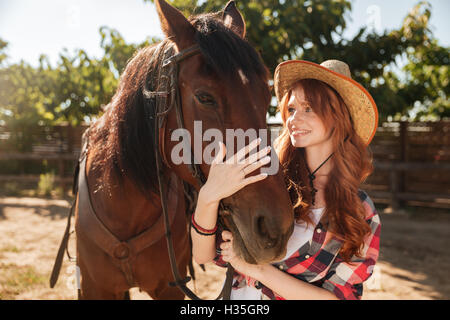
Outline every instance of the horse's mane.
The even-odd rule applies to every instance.
[[[174,45],[170,40],[166,39],[157,44],[138,50],[130,60],[120,78],[118,89],[107,107],[104,115],[93,126],[90,133],[90,144],[95,146],[96,152],[93,159],[93,169],[98,170],[103,178],[96,185],[96,190],[104,188],[109,192],[111,188],[121,185],[124,175],[134,182],[144,195],[150,192],[158,192],[158,187],[153,138],[155,122],[149,119],[149,114],[154,110],[145,110],[142,92],[145,83],[150,90],[156,90],[158,83],[157,75],[166,49]],[[222,78],[226,81],[230,81],[237,76],[237,70],[241,69],[247,78],[259,77],[267,84],[268,72],[259,55],[248,42],[237,35],[231,30],[225,27],[221,19],[215,14],[203,14],[189,19],[197,31],[195,37],[206,63],[206,69]],[[113,185],[107,184],[108,180]]]

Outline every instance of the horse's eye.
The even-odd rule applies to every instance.
[[[195,96],[199,103],[211,107],[216,107],[217,105],[216,101],[215,100],[210,94],[206,93],[199,93],[195,95]]]

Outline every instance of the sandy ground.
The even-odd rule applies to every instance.
[[[76,299],[74,264],[65,257],[58,283],[54,289],[48,288],[49,277],[60,241],[65,228],[69,205],[69,201],[37,198],[0,197],[0,299]],[[382,223],[381,252],[374,276],[366,283],[363,299],[450,299],[450,214],[416,214],[381,214]],[[205,273],[196,265],[197,282],[189,284],[200,297],[207,299],[215,298],[219,292],[225,277],[225,270],[209,263]],[[136,288],[131,290],[131,299],[150,299],[147,295]],[[70,241],[71,253],[75,254],[74,243],[74,236]]]

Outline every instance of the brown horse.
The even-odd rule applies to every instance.
[[[76,207],[77,258],[81,273],[81,299],[123,299],[131,287],[138,287],[155,299],[181,299],[185,296],[178,288],[169,286],[168,282],[173,281],[161,219],[162,211],[155,162],[155,151],[161,150],[164,160],[164,173],[169,179],[168,209],[171,216],[172,235],[180,276],[186,276],[188,262],[191,257],[183,182],[193,186],[197,190],[201,187],[184,163],[175,164],[171,157],[171,151],[178,142],[171,140],[171,132],[178,127],[175,113],[168,111],[159,145],[153,142],[154,119],[149,116],[153,110],[146,110],[150,104],[145,103],[144,88],[157,91],[162,58],[167,51],[180,52],[195,45],[200,46],[200,52],[186,57],[180,64],[177,78],[184,124],[187,131],[194,137],[194,120],[202,121],[203,129],[218,128],[224,135],[226,129],[267,129],[265,118],[271,96],[268,84],[268,72],[260,57],[245,39],[245,22],[232,1],[220,13],[199,15],[188,20],[179,11],[162,0],[155,2],[165,38],[161,43],[139,50],[129,62],[121,77],[118,89],[103,116],[85,133],[88,143],[85,166],[79,174],[87,180],[86,199],[80,190]],[[226,220],[226,225],[233,232],[236,248],[243,258],[252,263],[265,263],[281,257],[285,252],[287,240],[292,231],[293,220],[292,205],[281,173],[277,173],[260,182],[250,185],[223,201],[233,212]],[[83,222],[87,200],[92,204],[92,208],[98,222]],[[200,167],[203,174],[207,176],[209,165],[202,161]],[[97,235],[105,230],[114,236]],[[142,244],[146,236],[152,243]],[[152,235],[141,236],[149,229]],[[202,141],[202,150],[208,145]],[[138,239],[134,243],[128,239]]]

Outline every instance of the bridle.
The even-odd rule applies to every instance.
[[[174,109],[176,114],[177,125],[179,129],[185,129],[180,90],[178,83],[179,70],[179,66],[181,62],[190,57],[201,53],[199,45],[195,45],[174,54],[173,45],[165,50],[162,64],[157,75],[158,82],[157,91],[151,91],[148,87],[148,81],[146,81],[143,91],[143,95],[145,107],[148,118],[149,128],[154,129],[154,144],[157,173],[162,209],[164,217],[165,233],[172,273],[175,280],[169,284],[173,286],[178,286],[181,291],[190,298],[194,300],[201,300],[186,285],[191,279],[191,277],[181,278],[177,266],[173,245],[167,207],[167,193],[166,186],[169,184],[165,181],[164,168],[171,168],[165,156],[164,142],[165,138],[165,129],[168,114]],[[187,166],[191,174],[197,181],[200,188],[206,183],[206,178],[195,160],[191,148],[191,161]],[[228,265],[225,284],[222,291],[216,299],[223,297],[224,300],[229,300],[231,291],[232,278],[234,270],[231,265]],[[219,207],[219,224],[223,230],[223,217],[231,213],[231,208],[226,207],[221,200]],[[195,208],[195,203],[191,203],[189,206]]]

